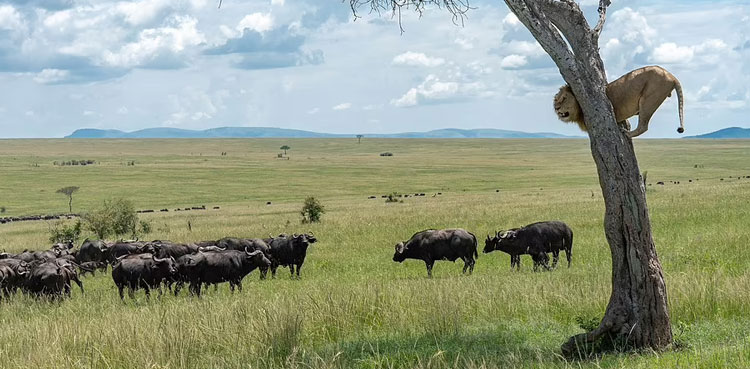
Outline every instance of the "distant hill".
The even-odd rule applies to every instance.
[[[174,128],[151,128],[130,132],[126,132],[118,130],[79,129],[64,138],[334,138],[353,137],[357,134],[332,134],[290,129],[263,127],[221,127],[204,130],[189,130]],[[413,132],[390,134],[364,134],[365,137],[376,138],[571,138],[576,137],[552,133],[531,133],[516,131],[493,129],[441,129],[425,132]]]
[[[750,138],[750,129],[743,128],[737,127],[731,127],[723,129],[717,131],[701,135],[692,136],[684,137],[687,138],[697,138],[720,139],[743,139]]]

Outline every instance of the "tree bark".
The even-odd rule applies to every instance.
[[[608,0],[600,0],[599,21],[592,31],[578,6],[573,0],[504,0],[510,9],[529,30],[556,63],[564,79],[571,87],[583,111],[589,135],[592,154],[595,162],[605,203],[604,227],[612,258],[612,293],[604,316],[598,328],[592,331],[572,337],[561,348],[564,354],[575,355],[587,350],[599,340],[624,342],[628,347],[664,349],[673,342],[663,275],[651,234],[651,228],[643,183],[631,139],[626,136],[616,122],[611,104],[606,95],[606,77],[603,63],[598,51],[598,38],[604,23]]]

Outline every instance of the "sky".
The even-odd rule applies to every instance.
[[[0,0],[0,137],[63,137],[82,127],[132,131],[152,127],[199,129],[227,126],[281,127],[331,133],[390,133],[448,128],[487,128],[582,135],[576,126],[558,121],[552,109],[552,98],[563,81],[557,68],[502,1],[475,0],[463,24],[456,25],[448,11],[430,7],[420,16],[411,10],[402,13],[403,34],[389,11],[379,15],[362,8],[355,20],[347,0],[224,0],[220,8],[214,0],[150,0],[128,1],[94,0]],[[633,1],[614,0],[599,44],[609,80],[644,65],[661,65],[681,80],[684,92],[686,136],[733,126],[750,127],[750,1],[693,0]],[[677,137],[677,104],[674,95],[658,109],[644,138]],[[596,0],[579,2],[593,25],[596,21]]]

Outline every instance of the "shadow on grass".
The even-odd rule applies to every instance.
[[[557,346],[543,347],[529,342],[526,338],[530,332],[499,328],[500,329],[443,336],[428,334],[417,336],[385,337],[379,339],[344,342],[324,348],[321,353],[323,357],[337,355],[344,367],[379,368],[452,368],[456,367],[477,368],[502,368],[532,365],[553,366],[564,366],[565,362],[556,351]]]

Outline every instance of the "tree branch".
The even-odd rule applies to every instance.
[[[402,9],[413,9],[421,17],[427,6],[431,5],[447,10],[453,17],[453,23],[462,26],[469,10],[473,9],[470,5],[469,0],[342,0],[342,2],[348,1],[355,17],[359,19],[358,10],[363,6],[369,5],[370,13],[374,12],[379,14],[384,11],[390,10],[392,17],[397,17],[402,34],[404,31],[401,21],[401,13]]]
[[[567,43],[563,38],[559,29],[547,18],[546,12],[541,11],[540,6],[551,6],[557,8],[559,3],[552,0],[534,1],[536,0],[504,0],[511,10],[518,18],[531,32],[543,48],[551,57],[566,78],[571,77],[575,78],[575,76],[567,75],[566,71],[576,71],[576,65],[574,61],[574,56]],[[548,14],[555,14],[554,10]]]
[[[600,0],[598,10],[599,15],[599,19],[597,24],[593,30],[594,35],[597,37],[599,36],[603,28],[606,18],[606,11],[608,6],[612,4],[610,0]]]

